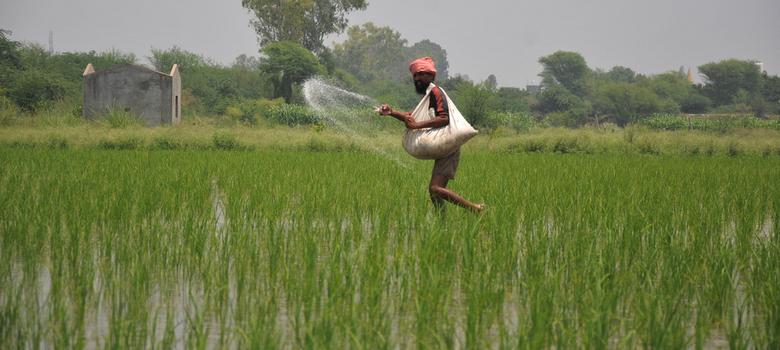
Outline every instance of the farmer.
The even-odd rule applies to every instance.
[[[429,187],[430,198],[435,207],[441,211],[444,207],[445,200],[478,213],[482,212],[485,208],[484,204],[475,204],[465,199],[455,192],[447,188],[448,181],[454,180],[460,157],[460,147],[455,152],[442,158],[435,160]],[[408,129],[438,128],[447,126],[449,122],[449,113],[447,97],[435,84],[429,94],[429,105],[435,112],[435,118],[425,121],[417,122],[409,112],[399,112],[394,110],[387,104],[383,104],[378,111],[382,115],[389,115],[404,123]],[[436,71],[434,61],[429,56],[411,61],[410,70],[413,77],[413,81],[416,92],[421,95],[426,95],[428,89],[435,79]]]

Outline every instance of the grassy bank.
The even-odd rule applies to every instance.
[[[250,127],[218,119],[202,119],[194,118],[179,126],[147,128],[129,124],[116,127],[106,123],[87,123],[83,122],[24,125],[0,128],[0,146],[30,148],[121,149],[211,149],[266,150],[348,151],[367,151],[402,152],[399,146],[403,129],[400,125],[352,133],[334,127],[312,126],[287,127],[269,125]],[[537,128],[520,133],[507,129],[500,129],[481,134],[467,144],[466,149],[481,152],[531,153],[620,154],[719,155],[737,156],[744,155],[780,156],[780,131],[767,129],[735,129],[723,132],[653,130],[641,127],[599,129],[593,128],[570,129],[558,128]]]

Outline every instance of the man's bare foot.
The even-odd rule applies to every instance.
[[[484,213],[486,209],[486,205],[483,203],[481,204],[476,204],[474,210],[475,212],[479,214],[483,214]]]

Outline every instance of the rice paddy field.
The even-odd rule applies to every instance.
[[[683,155],[499,153],[464,149],[458,176],[450,186],[468,198],[490,206],[482,217],[452,206],[440,214],[429,204],[427,186],[432,162],[403,161],[363,151],[317,152],[270,150],[115,150],[0,147],[0,348],[279,348],[396,349],[685,348],[780,349],[780,158],[745,155],[732,157]]]

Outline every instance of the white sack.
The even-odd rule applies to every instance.
[[[447,101],[449,112],[449,124],[440,128],[407,129],[403,139],[404,149],[411,155],[419,159],[438,159],[443,158],[453,153],[462,145],[478,133],[462,115],[447,94],[440,88]],[[429,106],[431,89],[436,85],[432,84],[428,88],[425,96],[413,111],[412,116],[417,123],[435,118],[435,110]]]

